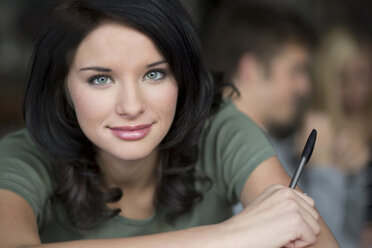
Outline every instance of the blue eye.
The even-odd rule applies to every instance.
[[[111,78],[109,76],[105,75],[97,75],[92,77],[87,81],[91,84],[99,86],[103,86],[108,84],[112,82]]]
[[[146,73],[144,78],[150,80],[160,80],[164,78],[165,76],[165,71],[161,70],[153,70],[155,71],[151,71],[147,73]]]

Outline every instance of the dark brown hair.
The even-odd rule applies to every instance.
[[[210,20],[210,27],[204,43],[209,63],[213,70],[218,71],[226,72],[228,78],[232,76],[242,55],[248,52],[252,54],[268,69],[271,59],[281,50],[283,45],[287,43],[293,42],[310,48],[314,42],[314,33],[311,27],[299,16],[281,6],[275,5],[272,1],[270,5],[257,1],[228,3],[221,6]]]
[[[69,59],[86,35],[106,20],[114,20],[138,30],[148,36],[156,45],[167,61],[178,84],[179,91],[175,118],[168,133],[160,145],[160,155],[163,161],[159,169],[155,206],[166,209],[168,218],[171,219],[190,210],[197,201],[201,199],[203,193],[195,187],[195,182],[206,181],[196,174],[194,165],[197,160],[199,137],[212,104],[213,84],[203,58],[197,35],[188,14],[177,0],[149,0],[145,1],[133,0],[65,0],[56,8],[43,28],[35,49],[24,104],[24,116],[28,130],[37,144],[57,161],[58,185],[53,199],[62,203],[71,221],[79,227],[91,227],[118,214],[120,209],[110,210],[105,203],[118,201],[122,196],[121,190],[115,188],[104,191],[102,185],[102,174],[94,158],[95,154],[92,143],[87,138],[79,127],[74,111],[68,102],[65,91],[65,81],[69,68]]]

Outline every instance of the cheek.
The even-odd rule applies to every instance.
[[[172,83],[172,84],[165,85],[160,89],[153,92],[147,97],[147,98],[151,101],[147,103],[157,109],[158,113],[162,115],[162,119],[173,120],[174,114],[176,109],[178,94],[178,88],[176,84]]]
[[[164,98],[164,105],[168,110],[170,112],[174,114],[176,110],[178,95],[178,89],[177,87],[173,87],[171,91],[169,93],[167,97],[168,98]],[[173,120],[173,117],[172,118]]]
[[[291,91],[293,90],[289,87],[291,87],[286,79],[287,78],[276,78],[276,80],[269,83],[273,84],[271,89],[271,93],[273,100],[273,104],[275,104],[275,106],[285,106],[291,103],[292,101],[292,95]]]
[[[275,82],[279,84],[273,90],[273,98],[271,106],[274,106],[273,110],[275,115],[277,116],[277,119],[283,119],[283,121],[287,122],[292,116],[293,115],[296,108],[296,99],[297,99],[294,95],[291,88],[287,88],[292,86],[289,85],[285,82]]]
[[[93,91],[91,91],[77,87],[70,87],[70,95],[79,124],[83,130],[91,127],[95,126],[100,123],[103,118],[106,114],[108,110],[106,108],[110,105],[106,98],[98,95]]]

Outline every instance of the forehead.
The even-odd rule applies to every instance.
[[[133,28],[123,24],[115,22],[105,22],[89,33],[85,39],[81,42],[76,51],[73,65],[85,64],[88,60],[91,63],[107,64],[108,65],[118,63],[122,63],[126,64],[140,60],[152,60],[161,59],[163,57],[153,42],[148,36]]]

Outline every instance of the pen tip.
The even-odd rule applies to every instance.
[[[306,164],[310,159],[311,155],[312,155],[316,140],[317,134],[317,133],[316,129],[313,129],[310,134],[305,146],[302,154],[301,157],[304,157],[306,160]]]

